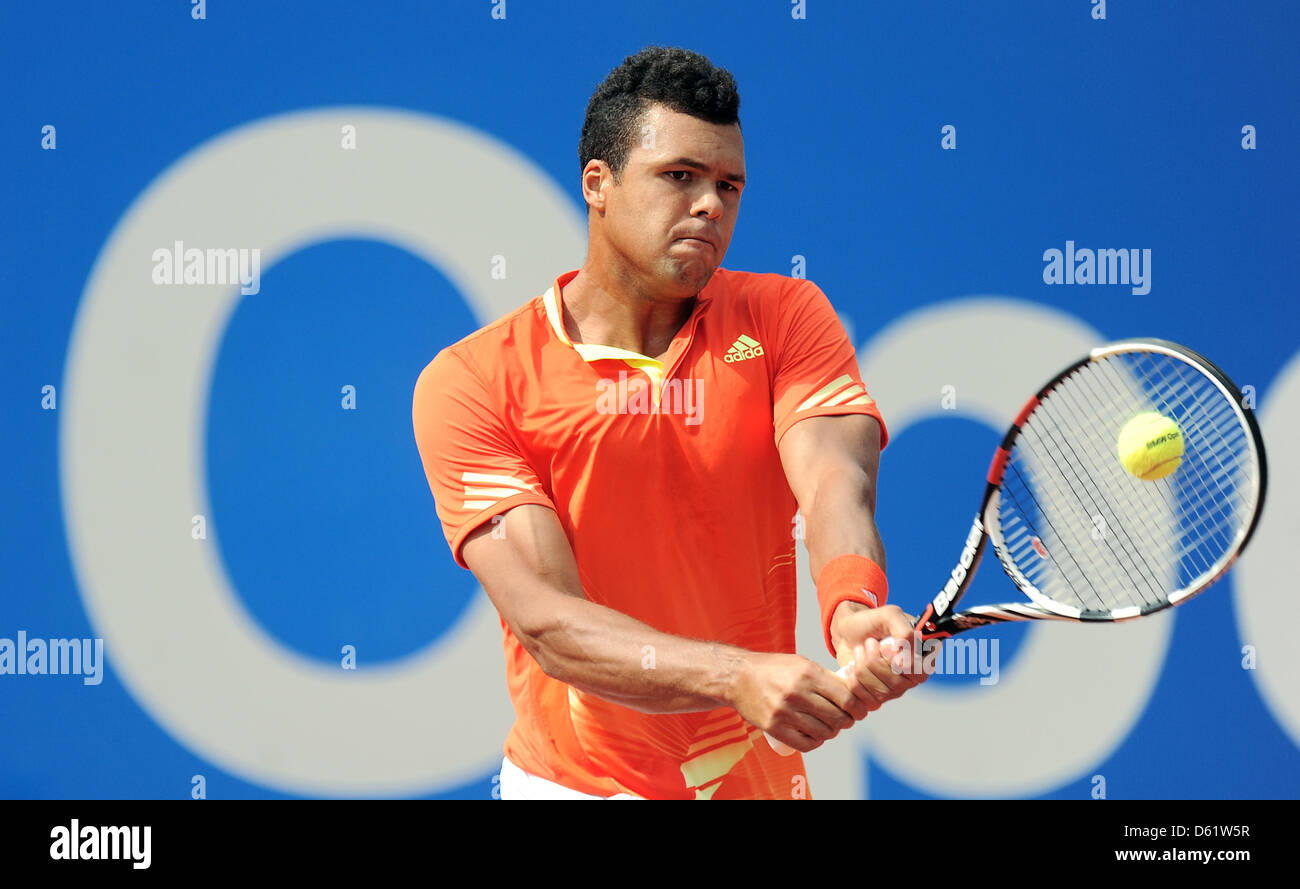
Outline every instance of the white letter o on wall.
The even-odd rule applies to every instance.
[[[569,199],[529,160],[479,131],[427,115],[372,108],[332,108],[278,116],[240,127],[193,150],[151,184],[119,222],[97,260],[78,310],[65,369],[66,400],[60,433],[62,495],[71,557],[88,614],[105,643],[107,660],[142,707],[180,743],[234,775],[284,791],[313,795],[410,795],[434,792],[494,768],[512,715],[505,689],[498,617],[482,594],[440,641],[393,665],[349,671],[328,668],[281,646],[252,619],[231,587],[220,556],[220,528],[210,527],[207,541],[191,540],[190,517],[210,513],[205,482],[204,430],[215,354],[239,295],[238,286],[157,287],[151,283],[151,252],[181,239],[187,246],[261,248],[265,268],[291,252],[330,238],[363,237],[395,244],[426,260],[449,278],[485,323],[543,291],[558,269],[580,265],[586,242],[584,222]],[[492,281],[487,260],[499,252],[511,257],[511,281]],[[337,138],[343,123],[365,135],[364,149],[342,151]]]

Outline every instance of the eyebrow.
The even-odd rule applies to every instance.
[[[681,157],[665,163],[666,166],[686,166],[704,172],[710,172],[709,166],[700,161],[687,157]],[[729,172],[722,174],[722,178],[744,185],[746,181],[744,173]]]

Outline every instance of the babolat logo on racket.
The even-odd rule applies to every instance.
[[[974,559],[978,544],[983,534],[982,524],[978,516],[973,523],[966,540],[958,563],[954,568],[949,579],[940,594],[936,597],[934,604],[936,615],[940,615],[946,612],[956,594],[959,587],[965,579]]]

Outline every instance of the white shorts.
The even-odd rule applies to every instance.
[[[501,768],[499,786],[501,800],[588,800],[611,799],[640,799],[640,797],[622,793],[607,797],[586,794],[536,776],[522,770],[505,756]]]

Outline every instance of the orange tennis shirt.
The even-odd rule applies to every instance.
[[[471,531],[514,507],[531,503],[554,509],[572,547],[586,598],[632,616],[666,633],[770,652],[795,652],[796,580],[794,518],[797,508],[776,448],[787,429],[804,418],[840,414],[867,414],[881,422],[881,446],[888,440],[883,421],[860,378],[855,351],[827,297],[810,281],[718,268],[661,361],[613,347],[571,342],[562,321],[563,289],[578,271],[562,273],[544,295],[443,350],[421,373],[414,392],[413,418],[416,441],[452,555],[465,568],[460,548]],[[591,795],[629,793],[652,798],[784,798],[807,795],[802,758],[774,754],[758,730],[730,708],[688,714],[645,714],[585,693],[547,676],[502,621],[509,690],[517,718],[504,747],[510,760],[529,773]]]

